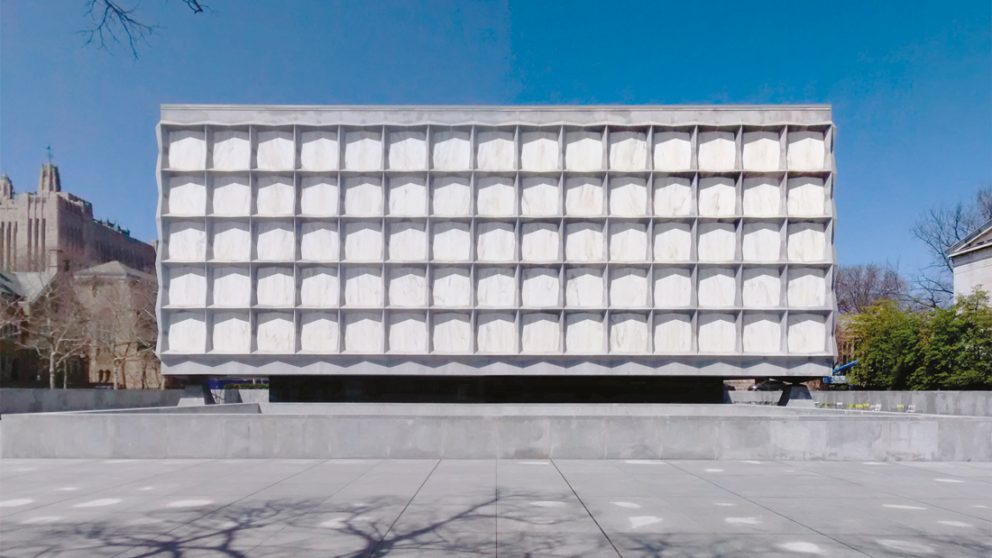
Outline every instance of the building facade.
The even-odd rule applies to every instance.
[[[975,290],[981,290],[988,294],[992,295],[992,219],[982,225],[978,229],[948,250],[948,256],[953,267],[953,288],[955,297],[971,295]]]
[[[817,377],[829,373],[834,357],[834,128],[828,106],[323,107],[185,106],[163,106],[159,128],[159,351],[165,374],[467,376],[550,376]]]

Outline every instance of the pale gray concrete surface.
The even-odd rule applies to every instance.
[[[992,554],[992,464],[960,463],[590,460],[5,460],[0,463],[0,554],[7,557],[48,556],[122,557],[139,556],[239,556],[286,557],[309,556],[690,556],[697,557],[770,556],[897,556],[986,557]]]
[[[818,405],[841,408],[847,408],[852,405],[866,405],[873,409],[890,412],[949,415],[978,416],[992,416],[992,391],[813,391],[809,393]],[[733,403],[777,404],[781,395],[781,391],[729,391],[729,397]]]
[[[117,390],[95,389],[68,389],[0,388],[0,414],[17,413],[59,412],[85,410],[145,407],[176,406],[183,394],[183,390]]]

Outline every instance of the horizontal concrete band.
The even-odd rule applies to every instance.
[[[839,408],[862,408],[890,412],[915,413],[945,415],[992,416],[992,391],[811,391],[811,396],[820,405]],[[774,404],[778,402],[781,395],[781,391],[730,391],[729,395],[733,403]]]
[[[3,418],[3,457],[130,458],[544,458],[707,459],[992,461],[992,419],[809,411],[691,415],[675,408],[652,416],[640,413],[587,415],[521,414],[376,415],[338,414],[137,414],[97,413],[16,415]]]
[[[0,414],[75,411],[95,409],[108,409],[142,407],[176,406],[183,394],[183,390],[138,390],[72,389],[0,388]]]

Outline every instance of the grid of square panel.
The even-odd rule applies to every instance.
[[[163,126],[161,160],[161,350],[173,354],[457,354],[530,355],[695,354],[822,355],[831,353],[833,325],[833,130],[831,126],[555,126],[273,127]]]

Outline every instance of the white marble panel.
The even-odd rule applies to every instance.
[[[787,293],[788,306],[795,308],[801,308],[822,307],[826,305],[827,284],[826,279],[826,270],[813,268],[793,268],[789,270]]]
[[[252,194],[248,176],[214,176],[213,181],[213,188],[211,210],[213,215],[224,216],[248,216],[251,211]]]
[[[614,308],[640,308],[649,306],[648,295],[648,270],[644,268],[621,268],[611,270],[609,293],[610,306]]]
[[[609,165],[611,170],[628,171],[638,171],[647,170],[648,154],[647,137],[645,132],[633,131],[614,131],[609,133]]]
[[[603,132],[599,130],[572,130],[565,133],[565,168],[572,171],[589,171],[600,170],[604,168],[602,138]]]
[[[262,176],[257,179],[257,186],[258,190],[256,204],[257,214],[265,216],[289,216],[295,213],[295,189],[293,185],[292,177],[276,177]]]
[[[260,352],[287,354],[295,352],[295,329],[292,313],[284,312],[267,312],[257,314],[256,348]]]
[[[479,170],[491,171],[496,170],[513,170],[515,166],[515,153],[514,132],[510,130],[478,130],[477,137],[476,165]]]
[[[292,307],[295,302],[296,287],[292,267],[262,267],[257,269],[256,297],[258,306]]]
[[[294,229],[292,222],[265,222],[256,223],[256,256],[257,260],[276,261],[291,261],[296,258]]]
[[[598,313],[568,313],[565,320],[565,353],[580,354],[599,354],[604,352],[605,338],[605,332],[602,315]]]
[[[654,307],[659,308],[670,308],[687,307],[691,305],[692,289],[692,282],[691,269],[681,268],[662,267],[655,270],[654,297]]]
[[[400,312],[390,314],[389,319],[388,347],[389,353],[415,354],[428,352],[429,340],[426,317],[423,313]]]
[[[515,190],[513,177],[480,177],[477,183],[477,200],[476,207],[478,215],[487,216],[510,216],[515,214]]]
[[[735,179],[731,177],[704,177],[699,179],[699,196],[698,207],[700,215],[714,217],[732,216],[736,214],[736,192]]]
[[[471,168],[471,145],[470,130],[446,130],[442,131],[434,130],[432,134],[433,147],[432,152],[432,167],[436,170],[467,170]]]
[[[472,353],[472,341],[473,335],[470,315],[455,313],[436,313],[432,315],[432,332],[433,350],[437,353]]]
[[[344,168],[348,170],[372,171],[383,169],[382,152],[383,148],[382,144],[381,133],[377,131],[365,130],[347,130],[345,134]]]
[[[215,130],[212,134],[212,168],[216,170],[248,170],[250,166],[251,149],[248,130]]]
[[[263,130],[258,132],[257,138],[256,167],[260,170],[271,170],[278,171],[295,169],[295,145],[292,130]]]
[[[654,332],[654,353],[665,354],[687,353],[692,351],[692,325],[690,316],[685,314],[669,313],[667,314],[656,314],[654,321],[655,325]]]
[[[731,314],[721,314],[705,313],[698,316],[698,344],[700,353],[730,353],[735,352],[737,338],[735,316]]]
[[[541,313],[529,313],[523,315],[521,319],[521,344],[522,352],[526,354],[557,353],[560,349],[560,328],[557,314]]]
[[[690,132],[676,131],[656,131],[654,135],[654,171],[683,171],[691,169],[691,159],[692,155],[691,136]]]
[[[644,261],[648,258],[647,226],[643,223],[627,223],[622,222],[610,224],[610,261],[621,262]]]
[[[558,141],[558,129],[546,130],[522,131],[521,136],[521,168],[526,171],[549,171],[558,169],[559,148]]]
[[[597,308],[605,306],[605,285],[602,268],[567,268],[566,273],[566,290],[565,295],[566,305],[571,308]]]
[[[344,225],[344,259],[348,261],[374,261],[381,260],[383,255],[382,236],[382,228],[380,222],[349,222]]]
[[[751,222],[743,224],[742,255],[744,261],[755,262],[779,261],[781,253],[781,244],[780,223],[774,222]]]
[[[535,223],[531,222],[522,224],[521,253],[521,260],[526,261],[558,261],[560,257],[560,241],[557,223]]]
[[[426,180],[423,175],[406,175],[404,176],[390,176],[389,181],[389,214],[403,216],[427,216],[427,193]]]
[[[736,297],[736,282],[734,270],[729,268],[713,268],[703,267],[698,270],[698,303],[700,307],[731,307],[735,305]]]
[[[648,211],[646,179],[637,177],[613,176],[610,180],[610,188],[609,205],[610,215],[617,216],[641,216],[646,215]]]
[[[549,216],[560,215],[561,211],[560,205],[560,193],[557,177],[527,177],[522,180],[521,191],[521,202],[520,209],[522,215],[531,216]]]
[[[388,253],[390,261],[424,261],[428,259],[428,246],[425,222],[394,222],[389,225]]]
[[[469,178],[461,176],[441,176],[432,178],[432,209],[433,215],[444,216],[467,216],[471,214],[471,203],[472,193]]]
[[[655,238],[653,248],[655,261],[664,262],[689,261],[691,257],[692,237],[691,224],[679,222],[657,222],[654,227]]]
[[[517,352],[517,336],[514,315],[510,313],[480,313],[477,319],[477,352],[482,353],[493,353],[504,354]]]
[[[344,186],[345,190],[344,209],[346,215],[353,216],[375,216],[383,214],[383,190],[380,178],[369,176],[345,177]]]
[[[781,315],[769,313],[746,313],[743,318],[742,333],[742,348],[745,353],[781,353]]]
[[[693,200],[691,180],[687,177],[663,176],[655,176],[655,189],[653,202],[655,215],[662,216],[687,216],[692,214]]]
[[[565,214],[572,216],[603,216],[604,201],[603,178],[596,176],[570,176],[565,179]]]
[[[779,182],[775,177],[746,177],[743,182],[743,215],[748,216],[775,216],[781,213],[781,197]]]
[[[300,225],[301,237],[301,260],[308,261],[336,261],[339,257],[339,238],[336,226],[322,221],[304,222]]]
[[[389,132],[388,160],[389,170],[425,170],[427,166],[427,143],[425,130],[393,130]]]
[[[700,170],[707,171],[720,171],[733,170],[736,165],[736,153],[735,134],[731,131],[707,131],[699,133],[698,158],[698,165]]]
[[[206,236],[204,224],[198,221],[181,221],[168,224],[168,234],[167,249],[168,259],[172,261],[201,261],[205,258],[206,244]]]
[[[605,247],[603,231],[603,224],[599,222],[566,223],[566,239],[565,244],[566,260],[570,262],[597,262],[605,260]]]
[[[383,352],[384,337],[383,324],[379,313],[356,313],[350,312],[344,315],[344,339],[345,351],[353,353],[368,353],[375,354]]]
[[[223,353],[246,353],[250,351],[251,345],[251,335],[248,312],[222,312],[213,314],[212,341],[212,351]]]
[[[384,302],[383,280],[380,267],[349,267],[344,269],[344,305],[351,307],[367,307],[382,306]]]
[[[319,130],[305,131],[301,133],[301,143],[300,156],[302,169],[310,171],[333,171],[338,169],[339,149],[337,130]]]
[[[201,216],[205,214],[206,208],[206,187],[201,176],[173,176],[168,179],[168,191],[167,198],[168,204],[167,213],[171,215],[178,215]]]
[[[529,307],[557,307],[560,303],[560,286],[557,268],[525,268],[522,272],[521,299],[522,306]]]
[[[477,260],[482,261],[511,261],[515,259],[516,238],[513,223],[481,222],[477,224]]]
[[[469,268],[445,267],[433,267],[432,272],[432,286],[431,290],[434,306],[449,307],[471,307],[472,288]]]
[[[217,267],[212,269],[212,307],[240,308],[247,307],[251,304],[252,281],[247,267]]]
[[[206,325],[202,314],[196,313],[181,312],[167,314],[167,328],[168,334],[167,351],[177,353],[189,353],[194,354],[203,353],[205,349],[206,331]]]
[[[505,268],[476,268],[476,304],[481,307],[512,307],[516,305],[516,293],[517,289],[513,269]]]
[[[825,225],[821,223],[798,223],[789,225],[788,232],[788,260],[795,262],[819,262],[826,260],[826,236]]]
[[[167,271],[168,278],[167,305],[177,307],[201,307],[206,305],[207,291],[206,272],[200,267],[170,267]]]
[[[788,211],[790,216],[822,216],[826,214],[826,192],[823,179],[818,177],[796,177],[788,179]]]
[[[471,233],[469,223],[463,222],[435,222],[432,226],[432,240],[431,245],[433,261],[468,261],[471,256]]]
[[[300,320],[300,348],[302,352],[324,354],[332,354],[339,352],[339,330],[336,313],[307,312],[302,314]]]
[[[742,305],[749,308],[772,308],[780,306],[781,298],[781,288],[780,271],[776,268],[744,268],[742,276]]]
[[[698,260],[708,262],[733,261],[736,257],[736,251],[737,243],[734,223],[699,223]]]
[[[825,352],[826,348],[826,337],[827,333],[825,316],[816,314],[794,314],[789,315],[788,328],[788,349],[790,353],[804,354]]]
[[[315,307],[332,308],[338,305],[340,288],[336,267],[304,267],[299,269],[300,279],[300,304],[305,307]]]
[[[789,170],[819,170],[824,168],[827,158],[825,141],[823,132],[817,131],[791,131],[788,135],[787,158]]]
[[[427,282],[425,269],[416,267],[398,267],[389,269],[388,305],[396,307],[423,307],[427,305]]]
[[[781,151],[778,131],[755,131],[744,133],[742,139],[743,143],[742,160],[744,170],[755,171],[773,171],[780,169],[780,155]]]
[[[610,351],[614,353],[640,354],[649,351],[650,335],[648,329],[647,316],[643,314],[631,313],[613,313],[610,317]]]
[[[168,168],[174,170],[201,170],[205,168],[206,160],[206,143],[204,131],[200,130],[173,130],[168,133]]]

